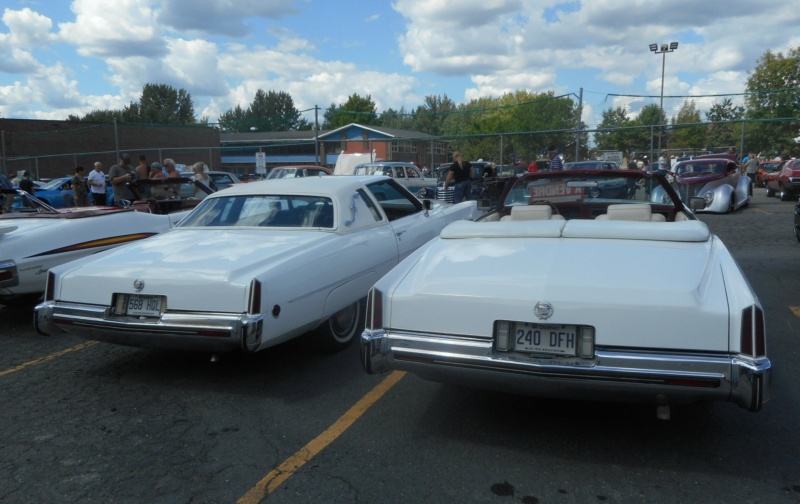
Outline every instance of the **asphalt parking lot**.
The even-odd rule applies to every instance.
[[[31,308],[0,307],[0,398],[0,501],[9,503],[50,502],[154,503],[293,502],[401,503],[415,502],[560,503],[611,502],[800,502],[800,377],[794,372],[800,357],[800,247],[792,232],[794,204],[765,196],[765,189],[757,189],[751,205],[731,215],[700,215],[713,231],[723,239],[750,280],[766,311],[769,352],[774,368],[772,400],[756,415],[728,403],[700,404],[674,409],[672,421],[657,421],[654,407],[537,399],[441,385],[400,373],[368,377],[360,367],[357,344],[334,356],[313,353],[302,339],[252,356],[229,355],[212,364],[206,355],[157,352],[90,342],[68,336],[44,337],[33,332]]]

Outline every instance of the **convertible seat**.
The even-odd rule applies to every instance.
[[[557,214],[553,216],[552,209],[549,205],[520,205],[511,207],[511,214],[508,216],[504,216],[501,220],[521,221],[534,220],[564,220],[563,216]]]
[[[615,220],[628,221],[651,222],[665,222],[666,218],[661,214],[652,214],[650,204],[617,204],[608,206],[606,214],[597,215],[596,220]]]

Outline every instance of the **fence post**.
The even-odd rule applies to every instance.
[[[582,86],[580,89],[578,109],[578,114],[576,128],[576,137],[575,156],[574,160],[579,161],[580,136],[581,128],[582,110],[583,90]]]
[[[6,159],[5,138],[5,131],[0,131],[0,151],[1,149],[0,155],[2,155],[2,173],[7,175],[7,163]]]
[[[745,123],[744,118],[741,122],[740,144],[740,159],[743,158],[745,153],[744,148],[745,125]]]

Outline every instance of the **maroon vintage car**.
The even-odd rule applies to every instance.
[[[729,154],[710,154],[680,160],[673,167],[675,185],[682,199],[688,202],[693,197],[702,198],[705,204],[703,208],[696,208],[694,212],[706,212],[729,213],[741,207],[749,205],[752,190],[750,178],[741,174],[735,155]]]
[[[782,168],[786,161],[768,160],[770,161],[764,161],[759,163],[755,183],[755,187],[766,187],[766,176],[770,173],[778,171]]]
[[[777,194],[782,201],[796,200],[800,194],[800,160],[796,159],[791,159],[784,163],[782,167],[779,171],[768,173],[765,177],[767,192],[767,196],[771,197]]]

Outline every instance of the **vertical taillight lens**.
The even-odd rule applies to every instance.
[[[759,307],[754,305],[743,310],[742,314],[741,331],[741,353],[745,355],[756,357],[766,356],[765,325],[763,310]]]
[[[251,282],[248,312],[251,314],[257,314],[261,313],[262,295],[262,286],[260,281],[254,278]]]
[[[383,309],[382,292],[374,288],[368,292],[367,307],[367,314],[366,327],[371,330],[381,329],[383,326],[382,314]]]
[[[48,272],[47,276],[45,293],[44,296],[44,301],[49,301],[54,300],[55,280],[55,274],[51,272]]]

